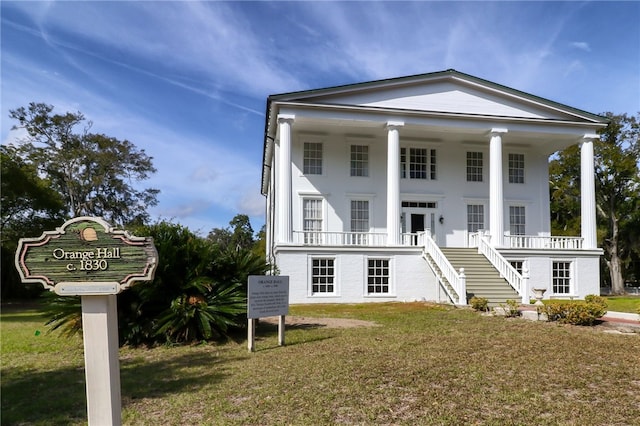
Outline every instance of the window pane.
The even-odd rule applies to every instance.
[[[382,294],[389,293],[390,289],[389,282],[390,282],[389,275],[389,259],[368,259],[367,293],[372,294]]]
[[[484,229],[484,205],[467,205],[467,212],[468,232],[476,232],[479,230]]]
[[[350,156],[351,163],[350,172],[351,176],[359,176],[368,177],[368,146],[358,145],[351,145],[351,158]]]
[[[525,206],[509,206],[510,230],[510,235],[525,235]]]
[[[427,179],[427,149],[410,148],[409,153],[409,172],[410,178],[415,179]]]
[[[303,174],[317,175],[322,174],[322,143],[318,143],[304,142],[303,167]]]
[[[571,262],[553,262],[552,274],[553,294],[570,294],[571,274]]]
[[[322,230],[322,199],[303,199],[303,227],[305,243],[314,244],[320,243],[320,233]]]
[[[508,156],[509,180],[509,183],[524,183],[524,154],[514,154],[510,153]]]
[[[474,182],[483,182],[483,152],[467,152],[467,181]]]
[[[321,293],[334,293],[334,259],[326,258],[318,258],[312,260],[312,275],[311,279],[312,285],[312,294]]]

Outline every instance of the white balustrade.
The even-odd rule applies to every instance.
[[[443,276],[454,290],[456,295],[448,294],[454,300],[458,299],[458,304],[463,305],[467,305],[466,294],[466,278],[463,269],[461,269],[459,274],[442,252],[437,244],[429,234],[425,232],[426,233],[420,233],[420,239],[424,244],[424,248],[425,252],[437,267]],[[444,286],[442,287],[449,293],[448,287]],[[438,276],[437,270],[435,274]]]
[[[553,236],[542,236],[520,235],[505,235],[504,240],[507,248],[538,249],[563,250],[579,250],[583,249],[583,238],[579,237]]]

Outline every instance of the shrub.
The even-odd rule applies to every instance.
[[[538,311],[547,315],[548,321],[559,321],[557,322],[577,325],[594,325],[598,319],[605,315],[607,306],[605,299],[599,296],[591,295],[587,295],[584,302],[553,302],[547,303],[544,307],[540,307]]]
[[[519,303],[517,301],[513,300],[507,300],[506,302],[506,306],[502,306],[507,317],[516,317],[520,315],[519,307]]]
[[[483,297],[477,297],[475,296],[471,298],[469,302],[472,308],[477,311],[482,311],[486,312],[488,309],[488,299]]]

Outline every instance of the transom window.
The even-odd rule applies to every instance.
[[[320,294],[335,293],[335,271],[334,264],[335,260],[332,258],[314,258],[312,261],[312,271],[311,275],[312,285],[312,294]]]
[[[524,154],[520,154],[508,153],[508,167],[509,183],[524,183]]]
[[[323,148],[323,144],[320,142],[304,142],[303,165],[303,173],[306,175],[322,175]]]
[[[368,294],[386,294],[390,292],[389,265],[389,259],[368,259],[367,289]]]
[[[407,208],[437,208],[437,202],[429,202],[409,201],[402,201],[401,206]]]
[[[553,276],[552,278],[553,294],[570,294],[571,288],[571,262],[567,261],[553,261],[552,272]]]
[[[509,209],[510,231],[510,235],[525,235],[525,206],[510,206]]]
[[[476,232],[480,230],[484,229],[484,206],[480,204],[476,205],[472,204],[467,204],[467,222],[468,232]]]
[[[467,181],[472,182],[483,182],[483,152],[467,152],[467,168],[466,166],[467,174]]]
[[[368,177],[369,175],[368,168],[369,162],[369,153],[368,146],[364,145],[351,145],[350,160],[350,175],[355,176]]]
[[[400,148],[400,166],[401,178],[418,179],[426,179],[435,180],[436,178],[437,165],[436,160],[436,149],[418,148]]]
[[[303,200],[303,227],[305,243],[314,244],[320,242],[320,233],[322,230],[322,199],[307,198]]]

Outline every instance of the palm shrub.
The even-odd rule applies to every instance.
[[[139,345],[150,345],[173,342],[182,343],[227,338],[231,329],[244,326],[246,319],[246,287],[248,275],[263,275],[268,269],[265,260],[248,249],[234,250],[219,247],[214,243],[193,233],[185,227],[169,222],[164,221],[149,225],[140,226],[132,230],[133,235],[153,236],[158,255],[158,264],[153,283],[140,283],[118,295],[118,319],[120,344]],[[68,333],[81,330],[80,307],[78,298],[66,297],[56,299],[49,312],[53,328],[59,328]]]

